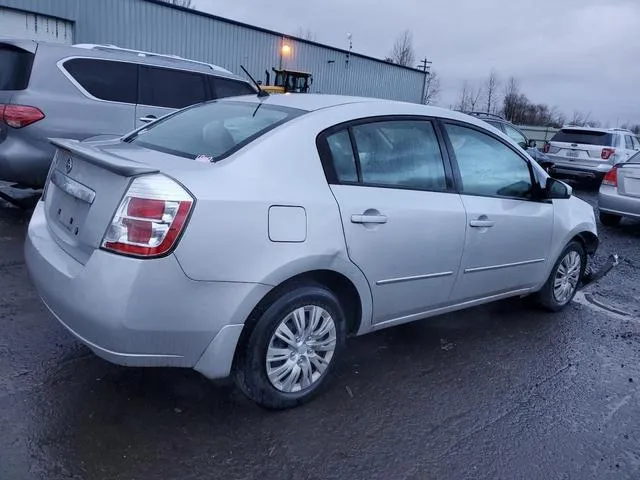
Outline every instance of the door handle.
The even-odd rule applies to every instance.
[[[493,227],[495,223],[495,222],[490,220],[486,220],[482,219],[484,220],[474,220],[470,221],[469,225],[472,227],[477,228],[486,228]]]
[[[387,217],[383,215],[377,215],[362,214],[358,215],[351,215],[351,222],[359,224],[383,224],[387,223]]]
[[[139,120],[144,123],[149,123],[157,119],[157,117],[153,115],[148,115],[144,117],[140,117]]]

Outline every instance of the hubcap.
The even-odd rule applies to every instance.
[[[579,280],[581,268],[581,257],[576,251],[570,251],[565,256],[558,267],[554,281],[554,298],[561,304],[567,303],[572,297],[577,287]]]
[[[266,371],[271,384],[280,391],[289,393],[300,391],[309,387],[318,381],[324,374],[334,354],[336,345],[336,330],[334,320],[326,310],[318,306],[309,305],[299,308],[287,315],[279,324],[270,340],[266,356]]]

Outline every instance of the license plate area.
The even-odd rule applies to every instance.
[[[640,178],[626,177],[624,179],[624,194],[629,196],[640,197]]]
[[[578,158],[579,156],[579,152],[577,151],[573,151],[571,150],[566,152],[566,156],[572,158]]]

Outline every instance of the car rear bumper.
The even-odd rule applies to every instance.
[[[608,185],[602,185],[599,192],[598,199],[598,207],[601,212],[628,217],[636,218],[640,218],[640,197],[636,197],[624,196],[619,194],[616,187]]]
[[[37,206],[29,226],[25,249],[25,258],[30,276],[45,304],[53,314],[64,326],[97,355],[113,363],[129,366],[156,366],[193,367],[212,378],[227,376],[230,371],[236,344],[246,318],[271,287],[264,285],[244,283],[194,281],[187,278],[173,255],[159,259],[147,260],[135,259],[96,250],[85,265],[78,262],[60,248],[49,232],[46,222],[43,206],[41,201]]]
[[[4,181],[23,185],[36,188],[41,188],[44,184],[52,160],[55,152],[54,147],[47,142],[43,142],[39,141],[29,142],[25,138],[9,135],[0,144],[0,181]]]
[[[558,177],[563,177],[583,179],[601,179],[613,166],[606,163],[595,163],[592,165],[577,164],[572,162],[567,162],[566,159],[559,159],[550,155],[550,161],[554,164],[550,171],[551,174]]]

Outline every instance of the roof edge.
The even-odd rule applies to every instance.
[[[162,0],[143,0],[163,7],[169,8],[204,17],[247,28],[255,31],[259,31],[265,33],[294,40],[298,42],[318,47],[330,49],[337,52],[369,60],[386,65],[388,65],[426,75],[427,73],[420,69],[401,65],[378,58],[328,45],[313,41],[301,38],[291,35],[227,18],[192,8],[188,8],[172,4]]]

